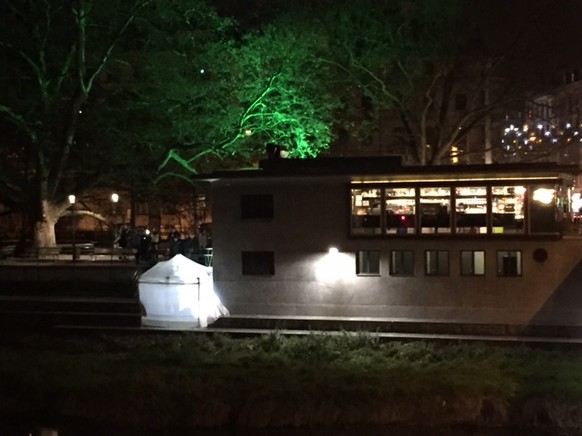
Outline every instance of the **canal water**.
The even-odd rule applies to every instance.
[[[381,427],[369,426],[313,427],[290,428],[243,429],[237,428],[225,429],[197,430],[178,428],[151,429],[145,428],[118,428],[89,423],[79,424],[69,424],[45,426],[16,425],[4,425],[0,423],[0,436],[135,436],[172,436],[176,435],[185,436],[573,436],[582,435],[582,429],[532,428],[505,427],[488,428],[468,426],[462,427],[439,428],[418,426],[412,427],[385,426]]]

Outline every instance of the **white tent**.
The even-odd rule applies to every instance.
[[[212,269],[193,261],[182,255],[178,254],[167,261],[157,263],[139,277],[139,297],[146,313],[142,318],[142,324],[149,326],[185,329],[199,327],[205,327],[220,317],[229,315],[228,311],[223,305],[213,289]]]

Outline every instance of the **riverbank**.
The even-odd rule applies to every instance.
[[[315,335],[283,338],[275,332],[257,338],[233,339],[223,335],[136,335],[76,334],[75,333],[4,335],[0,338],[0,408],[3,422],[52,423],[56,426],[80,422],[125,429],[150,430],[152,434],[180,429],[196,432],[214,430],[238,435],[268,429],[280,430],[358,428],[365,426],[381,429],[390,426],[414,429],[420,426],[434,428],[477,428],[481,429],[522,428],[540,431],[562,429],[571,433],[582,429],[582,353],[572,350],[502,347],[480,344],[382,343],[372,334]]]

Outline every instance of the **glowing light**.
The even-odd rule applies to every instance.
[[[76,196],[73,194],[72,194],[68,196],[69,203],[72,205],[76,203]]]
[[[334,255],[339,253],[339,250],[335,247],[330,247],[328,251],[328,252],[330,255]]]
[[[119,200],[119,195],[115,193],[114,192],[111,196],[111,200],[113,203],[117,203]]]
[[[331,286],[340,282],[347,283],[355,279],[355,264],[353,256],[348,253],[332,252],[330,248],[329,252],[320,256],[314,263],[314,271],[316,279],[323,284]]]
[[[533,200],[539,202],[543,204],[550,204],[552,201],[554,197],[555,190],[554,189],[544,188],[539,188],[534,191],[533,196]]]
[[[458,157],[458,153],[459,151],[457,146],[452,146],[451,149],[451,160],[453,164],[457,164],[459,160]]]

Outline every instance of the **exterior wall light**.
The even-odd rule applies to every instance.
[[[68,196],[69,203],[72,205],[76,203],[76,196],[73,194],[72,194]]]
[[[324,252],[318,255],[313,263],[316,280],[325,286],[329,290],[328,286],[333,286],[341,284],[345,285],[351,282],[356,277],[355,270],[355,264],[353,254],[346,252],[340,252],[338,248],[333,246],[328,248],[327,252]]]
[[[114,192],[111,196],[111,200],[113,203],[117,203],[119,200],[119,195],[115,193]]]

